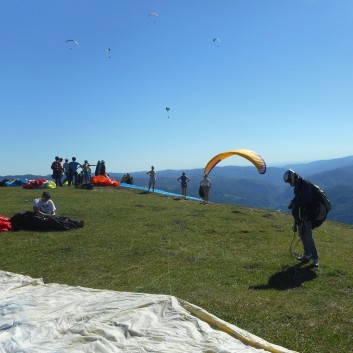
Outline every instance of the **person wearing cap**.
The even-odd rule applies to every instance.
[[[315,267],[319,267],[319,259],[312,233],[312,224],[310,218],[310,208],[313,198],[311,184],[300,176],[293,170],[289,169],[284,173],[283,177],[284,181],[294,188],[294,197],[291,201],[288,208],[292,210],[292,214],[295,220],[295,224],[294,229],[298,228],[298,233],[303,245],[304,254],[297,259],[303,263],[306,263],[312,260]]]
[[[182,195],[184,199],[185,200],[186,200],[187,184],[190,180],[190,178],[186,176],[185,172],[182,172],[182,175],[178,178],[178,182],[180,182],[181,186]]]
[[[49,192],[43,192],[41,198],[36,198],[33,202],[33,210],[37,216],[38,215],[44,217],[55,215],[56,208],[54,203],[51,199],[51,196]]]

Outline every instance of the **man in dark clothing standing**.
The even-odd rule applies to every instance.
[[[292,170],[290,169],[285,172],[283,177],[284,181],[294,187],[294,197],[289,204],[288,208],[292,210],[292,214],[295,220],[295,226],[297,226],[298,232],[304,248],[304,254],[297,259],[303,263],[307,263],[312,259],[314,267],[319,267],[319,261],[316,247],[312,233],[312,223],[310,219],[311,209],[313,198],[312,187],[311,183],[305,180]]]
[[[57,156],[56,155],[54,163],[53,161],[51,165],[52,173],[52,177],[55,181],[56,186],[62,186],[62,179],[61,181],[62,175],[62,167],[60,162],[60,158]]]
[[[72,161],[69,163],[69,167],[71,170],[72,175],[73,179],[72,178],[75,187],[77,186],[78,182],[78,174],[77,169],[81,167],[81,164],[76,161],[76,157],[72,157]]]
[[[101,160],[100,172],[99,175],[107,176],[106,175],[106,168],[105,161],[103,160]]]

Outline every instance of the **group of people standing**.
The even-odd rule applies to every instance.
[[[52,173],[52,178],[54,179],[56,186],[63,186],[64,184],[77,186],[79,183],[82,184],[90,183],[91,179],[91,166],[96,166],[89,164],[87,159],[82,164],[76,161],[76,157],[72,157],[72,159],[69,163],[69,159],[65,159],[63,164],[63,158],[56,156],[54,161],[51,165]],[[106,175],[105,163],[103,159],[100,163],[100,175]],[[81,169],[80,174],[78,171],[79,167]],[[65,176],[63,180],[63,176]]]
[[[313,199],[310,183],[305,180],[292,170],[287,170],[283,177],[284,181],[289,184],[294,188],[294,196],[288,208],[292,210],[295,221],[295,231],[298,229],[299,236],[302,241],[304,250],[304,254],[298,258],[303,264],[313,259],[313,265],[317,267],[319,263],[318,256],[314,240],[313,241],[312,230],[313,226],[311,222],[310,207],[312,203]],[[77,170],[81,167],[83,176],[83,184],[90,181],[90,165],[86,159],[83,164],[77,163],[75,156],[70,163],[67,158],[62,165],[63,159],[56,156],[54,161],[51,166],[53,172],[52,176],[55,180],[56,186],[62,186],[66,181],[70,186],[72,183],[76,186],[78,182],[78,174]],[[203,199],[206,205],[209,201],[209,194],[212,184],[206,173],[200,183],[199,194]],[[51,215],[55,215],[55,206],[47,195],[43,194],[42,199],[35,202],[38,204],[40,200],[41,207],[34,203],[34,208],[37,213],[43,212],[39,210],[44,204],[49,210]],[[183,171],[182,174],[177,180],[181,185],[182,198],[186,200],[188,182],[190,182],[190,178]],[[146,173],[149,177],[148,192],[152,189],[154,193],[156,181],[156,172],[154,166],[151,166],[151,170]],[[105,163],[103,160],[99,162],[100,167],[99,172],[100,175],[105,175]],[[132,175],[128,174],[123,176],[124,182],[133,183]],[[62,182],[62,177],[65,173],[65,178]]]
[[[203,204],[207,204],[209,201],[209,192],[211,188],[212,185],[210,179],[209,179],[207,174],[206,173],[200,183],[199,190],[199,195],[204,199]],[[189,181],[190,183],[190,177],[186,176],[185,172],[182,172],[182,175],[178,178],[178,182],[180,182],[181,186],[182,198],[183,196],[184,200],[186,199],[187,189],[187,185]]]
[[[207,175],[204,175],[204,178],[201,180],[200,185],[200,195],[204,200],[203,204],[207,204],[209,201],[209,192],[211,188],[211,182]],[[185,172],[182,172],[182,175],[177,179],[178,181],[181,185],[181,191],[183,199],[185,200],[187,195],[187,186],[191,179],[187,176]],[[151,170],[146,173],[150,178],[149,180],[148,191],[148,193],[152,187],[152,192],[155,192],[154,191],[156,180],[156,172],[154,166],[151,166]]]
[[[56,156],[54,161],[51,165],[52,172],[53,170],[52,176],[55,181],[56,186],[63,186],[66,182],[68,186],[72,184],[77,186],[78,182],[78,168],[82,168],[83,173],[83,177],[85,181],[90,179],[90,166],[87,160],[82,164],[76,161],[76,157],[72,157],[72,160],[70,161],[66,158],[63,164],[63,158]],[[62,179],[65,174],[64,181]]]

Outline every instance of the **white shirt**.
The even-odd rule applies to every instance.
[[[202,186],[211,187],[211,181],[207,178],[205,178],[201,180],[200,185]]]
[[[44,202],[40,199],[42,198],[36,198],[33,203],[33,207],[37,208],[42,212],[48,214],[53,214],[56,210],[56,208],[54,203],[50,198],[48,201]]]

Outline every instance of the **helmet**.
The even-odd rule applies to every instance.
[[[292,185],[294,185],[295,176],[296,178],[297,174],[292,170],[290,169],[288,170],[284,173],[283,178],[286,183],[290,183]]]

